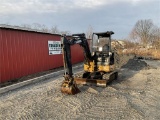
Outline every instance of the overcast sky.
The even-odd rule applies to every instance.
[[[0,0],[0,24],[9,24],[13,25],[30,24],[36,23],[43,24],[49,27],[52,26],[56,26],[63,31],[67,30],[72,32],[70,33],[77,33],[86,32],[88,27],[92,26],[95,32],[108,31],[114,31],[115,33],[114,38],[119,39],[125,39],[135,24],[138,20],[147,19],[152,19],[154,24],[160,27],[160,0]]]

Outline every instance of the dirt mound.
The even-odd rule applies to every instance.
[[[129,60],[126,64],[122,66],[122,68],[126,68],[137,71],[148,68],[149,67],[145,61],[142,61],[138,59],[129,59]]]

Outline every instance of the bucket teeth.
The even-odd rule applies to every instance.
[[[64,93],[71,95],[74,95],[80,92],[81,92],[78,88],[76,84],[73,82],[71,82],[67,80],[65,80],[62,84],[61,88],[61,92]]]

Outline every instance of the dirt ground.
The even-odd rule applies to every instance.
[[[4,94],[0,95],[0,120],[49,120],[70,120],[74,119],[79,120],[159,120],[160,118],[160,83],[160,61],[132,59],[128,60],[131,56],[126,57],[122,57],[119,72],[119,76],[118,80],[114,81],[105,88],[98,87],[92,86],[79,86],[81,93],[74,95],[65,95],[60,92],[60,86],[62,82],[63,78],[61,76],[30,85],[9,92]]]

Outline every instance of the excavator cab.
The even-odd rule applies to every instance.
[[[97,49],[94,49],[94,52],[92,49],[93,54],[92,52],[93,55],[98,57],[98,59],[97,64],[100,65],[104,66],[109,65],[114,65],[114,54],[111,47],[111,36],[115,33],[111,31],[106,31],[108,32],[94,33],[93,32],[92,39],[94,42],[94,44],[97,44]],[[105,71],[108,72],[113,71],[111,70],[107,70],[109,71]],[[93,47],[93,44],[92,45]]]
[[[92,38],[91,53],[92,51],[93,61],[90,63],[94,66],[88,66],[88,64],[85,64],[84,66],[84,70],[87,72],[93,72],[98,71],[96,72],[101,72],[102,74],[105,73],[109,72],[114,71],[114,52],[112,52],[111,47],[111,35],[115,33],[111,31],[106,31],[108,32],[94,33],[93,32]],[[91,71],[91,67],[95,69],[93,69]]]
[[[93,51],[98,51],[109,52],[111,49],[111,35],[115,33],[111,31],[106,31],[108,32],[94,33],[93,32],[92,38],[92,42],[93,40],[92,45],[92,51],[95,52]],[[93,46],[97,47],[97,49],[93,49]]]

